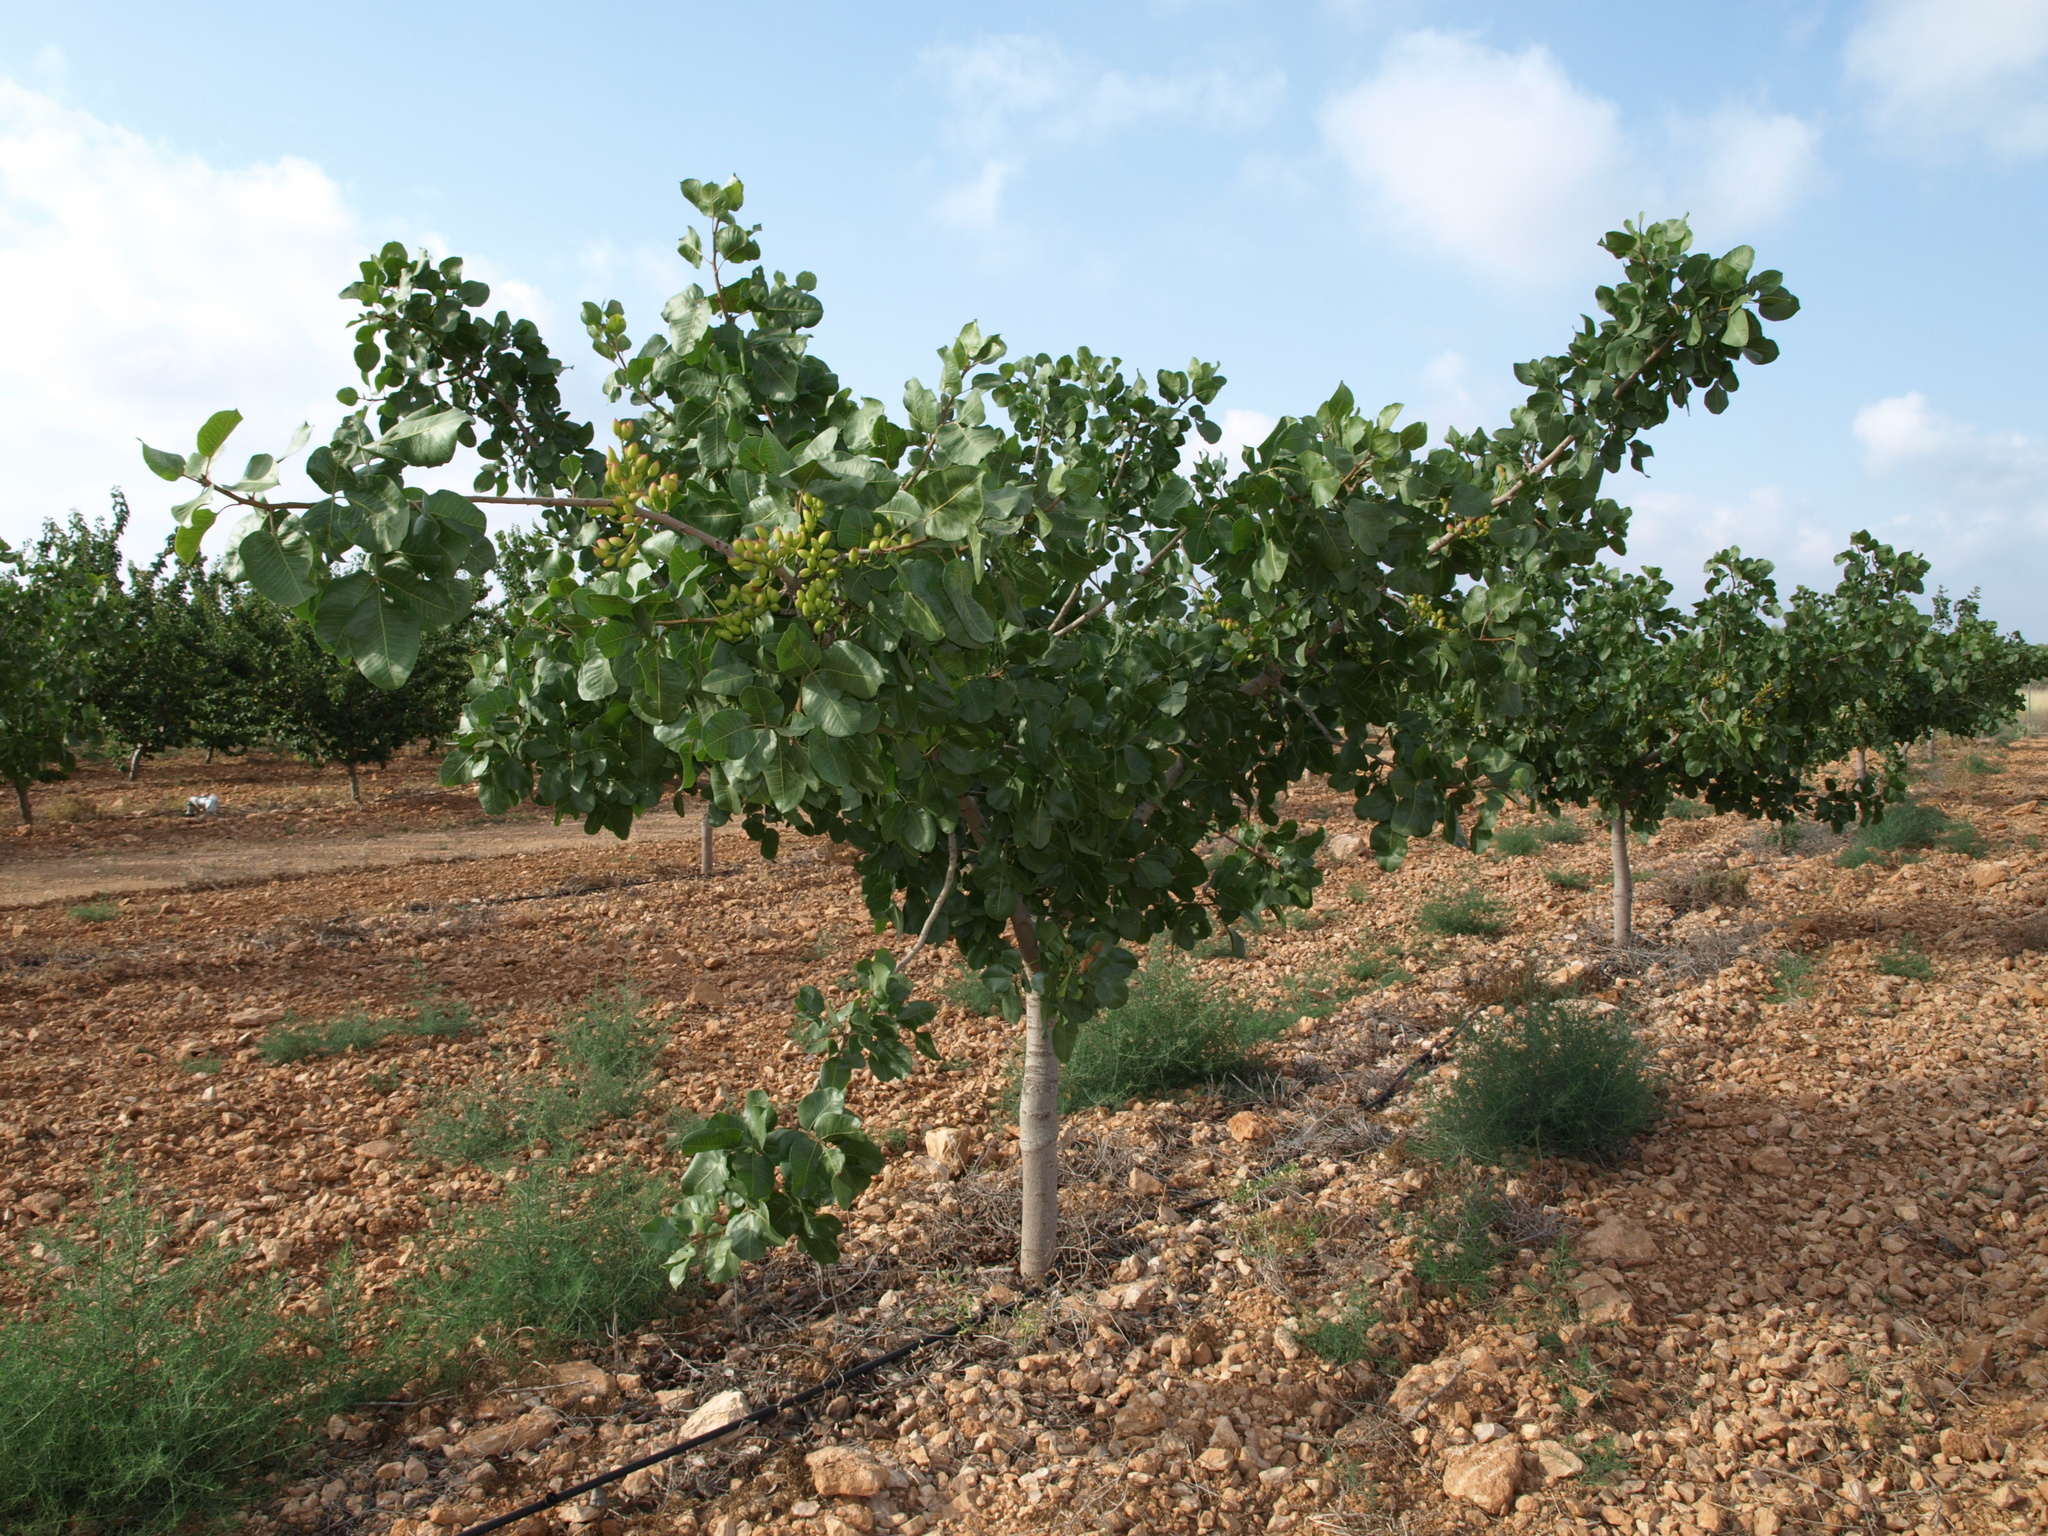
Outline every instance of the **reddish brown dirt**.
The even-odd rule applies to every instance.
[[[578,1509],[570,1530],[840,1536],[846,1531],[1443,1531],[1486,1518],[1444,1481],[1492,1430],[1573,1449],[1588,1469],[1547,1481],[1528,1459],[1502,1521],[1518,1531],[2034,1530],[2048,1473],[2048,1225],[2045,1077],[2048,750],[2023,741],[1996,775],[1946,774],[1933,797],[1985,833],[1988,855],[1843,872],[1826,840],[1784,858],[1731,818],[1672,823],[1640,852],[1642,955],[1604,952],[1604,889],[1566,890],[1544,871],[1598,880],[1602,839],[1499,861],[1429,846],[1398,875],[1334,864],[1310,924],[1255,935],[1250,956],[1201,966],[1246,997],[1334,1000],[1275,1049],[1273,1087],[1250,1100],[1198,1096],[1071,1117],[1064,1262],[1054,1291],[972,1346],[934,1353],[870,1397]],[[48,824],[6,844],[0,964],[0,1240],[33,1265],[42,1229],[88,1221],[99,1168],[127,1167],[203,1241],[291,1243],[282,1266],[304,1284],[348,1240],[372,1283],[413,1263],[432,1201],[492,1198],[491,1178],[417,1157],[407,1139],[433,1095],[503,1061],[545,1071],[547,1032],[594,988],[629,981],[674,1033],[654,1101],[588,1151],[679,1172],[658,1134],[664,1117],[759,1084],[789,1103],[811,1072],[784,1036],[794,987],[829,982],[873,938],[849,871],[798,838],[770,865],[727,830],[712,878],[696,873],[696,828],[661,812],[629,845],[553,827],[532,812],[493,826],[409,758],[347,806],[345,779],[271,763],[150,765],[138,790],[102,770],[37,795]],[[841,1270],[776,1259],[734,1286],[723,1304],[599,1353],[613,1377],[593,1393],[516,1383],[491,1398],[364,1413],[337,1427],[332,1463],[248,1517],[252,1529],[440,1532],[660,1443],[702,1396],[736,1383],[758,1402],[902,1332],[905,1308],[937,1309],[987,1291],[1014,1221],[1013,1158],[988,1109],[1004,1083],[1008,1030],[949,1004],[936,1030],[947,1065],[856,1096],[871,1125],[914,1133],[854,1217]],[[1459,1299],[1419,1281],[1414,1229],[1458,1184],[1403,1141],[1417,1099],[1361,1109],[1427,1040],[1529,969],[1585,984],[1633,1015],[1672,1080],[1675,1115],[1618,1168],[1544,1164],[1499,1175],[1527,1227],[1494,1295]],[[255,1047],[276,1020],[406,1009],[429,983],[479,1011],[480,1025],[453,1041],[393,1037],[365,1055],[265,1066]],[[178,859],[191,847],[247,860],[240,882],[152,888],[82,911],[73,892],[110,892],[110,859]],[[1381,1366],[1322,1363],[1296,1337],[1349,1296],[1379,1308]],[[838,1442],[878,1455],[892,1485],[863,1502],[817,1494],[801,1453]],[[1415,924],[1421,902],[1477,885],[1505,909],[1501,935],[1425,940]],[[566,1415],[531,1453],[480,1458],[461,1436],[552,1404]],[[1682,883],[1735,861],[1749,893],[1683,916],[1668,904]],[[965,1130],[967,1176],[916,1155],[921,1132]],[[1411,979],[1366,991],[1340,966],[1396,950]],[[203,788],[223,793],[221,820],[184,826],[170,812]],[[1908,931],[1932,968],[1926,980],[1886,973]],[[456,858],[363,868],[368,845]],[[1565,1274],[1551,1275],[1542,1248],[1559,1231],[1576,1245]],[[1329,795],[1296,808],[1349,825]]]

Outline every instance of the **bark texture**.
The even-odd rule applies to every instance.
[[[705,875],[714,873],[714,828],[707,805],[701,825],[700,872]]]
[[[1613,873],[1613,899],[1612,940],[1617,947],[1627,947],[1633,944],[1632,904],[1633,887],[1627,840],[1628,823],[1625,813],[1611,817],[1610,825]]]
[[[1026,1282],[1038,1282],[1050,1271],[1058,1248],[1058,1213],[1059,1065],[1044,1010],[1042,957],[1033,918],[1020,901],[1011,925],[1025,969],[1024,1019],[1025,1047],[1019,1106],[1019,1144],[1022,1191],[1019,1273]]]

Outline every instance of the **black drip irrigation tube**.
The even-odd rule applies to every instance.
[[[762,1423],[934,1344],[953,1338],[1009,1307],[979,1309],[973,1317],[836,1372],[815,1385],[699,1435],[694,1436],[463,1530],[456,1536],[482,1536],[560,1506],[639,1471],[735,1433],[745,1426]]]

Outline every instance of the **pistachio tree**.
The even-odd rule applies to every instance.
[[[309,504],[274,499],[275,463],[261,455],[236,479],[215,468],[234,414],[209,419],[191,455],[145,450],[153,469],[197,487],[178,511],[191,548],[223,509],[240,509],[229,559],[375,682],[402,681],[426,632],[458,621],[463,583],[490,564],[484,505],[539,503],[546,542],[514,627],[481,659],[447,777],[499,812],[529,798],[624,837],[641,814],[702,799],[774,857],[784,830],[851,843],[869,911],[924,946],[952,942],[1023,1030],[1021,1272],[1042,1277],[1056,1255],[1058,1069],[1090,1015],[1122,1002],[1138,948],[1159,934],[1185,946],[1250,912],[1312,901],[1319,836],[1282,818],[1279,797],[1305,772],[1345,785],[1389,865],[1413,835],[1483,836],[1512,760],[1491,738],[1519,710],[1549,637],[1529,584],[1618,545],[1627,522],[1602,480],[1650,452],[1641,435],[1695,396],[1717,413],[1737,387],[1737,363],[1773,360],[1764,325],[1797,309],[1775,272],[1753,272],[1750,251],[1699,255],[1679,220],[1606,236],[1624,272],[1559,354],[1520,365],[1528,397],[1501,429],[1430,439],[1395,406],[1362,412],[1347,389],[1277,427],[1236,469],[1189,451],[1220,436],[1209,412],[1224,379],[1207,363],[1143,375],[1088,349],[1017,356],[972,323],[940,351],[937,378],[905,385],[899,412],[846,388],[810,345],[823,311],[812,275],[768,270],[736,181],[681,185],[709,229],[685,234],[679,255],[703,271],[640,337],[617,302],[582,309],[616,414],[602,458],[561,406],[552,355],[514,323],[469,315],[489,297],[460,267],[386,246],[353,283],[361,381],[340,394],[347,414],[306,464],[323,497]],[[932,1047],[903,962],[881,949],[834,995],[802,993],[799,1030],[825,1061],[794,1127],[760,1100],[698,1133],[675,1263],[720,1275],[789,1237],[828,1257],[839,1229],[820,1207],[854,1198],[879,1164],[844,1101],[854,1070],[899,1077]],[[474,496],[410,483],[471,443],[485,462]]]

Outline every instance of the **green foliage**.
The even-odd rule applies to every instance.
[[[1570,891],[1581,892],[1590,889],[1592,882],[1590,877],[1582,873],[1558,869],[1545,869],[1544,874],[1545,880],[1554,887]]]
[[[615,1163],[593,1174],[577,1176],[560,1155],[526,1165],[499,1201],[466,1207],[444,1228],[451,1242],[439,1265],[408,1299],[407,1316],[421,1354],[450,1362],[481,1337],[492,1352],[557,1350],[641,1326],[665,1312],[670,1288],[668,1265],[643,1230],[674,1197],[674,1187],[632,1163]]]
[[[1550,844],[1575,845],[1582,844],[1586,839],[1586,831],[1579,821],[1559,815],[1535,826],[1535,834],[1542,842]]]
[[[940,989],[940,995],[948,1003],[984,1017],[991,1017],[1000,1013],[1001,1005],[993,990],[978,972],[958,966],[948,974]]]
[[[1765,1000],[1772,1003],[1782,1003],[1807,996],[1811,990],[1815,961],[1810,957],[1790,952],[1778,954],[1771,963],[1773,985]]]
[[[352,1050],[367,1051],[393,1035],[446,1037],[461,1033],[472,1020],[467,1004],[448,1005],[434,998],[420,1005],[414,1017],[373,1017],[361,1009],[326,1023],[302,1027],[289,1020],[266,1032],[258,1046],[264,1060],[278,1065],[315,1057],[342,1054]]]
[[[1473,1183],[1449,1199],[1434,1199],[1404,1224],[1414,1237],[1414,1272],[1419,1282],[1456,1294],[1489,1294],[1497,1282],[1499,1266],[1513,1250],[1491,1230],[1500,1210],[1497,1194],[1487,1185]]]
[[[22,1533],[72,1531],[82,1522],[164,1532],[229,1506],[235,1489],[307,1437],[311,1425],[351,1401],[378,1394],[397,1380],[383,1355],[353,1353],[354,1290],[336,1278],[326,1321],[284,1314],[285,1286],[281,1277],[252,1277],[238,1267],[242,1253],[205,1243],[172,1260],[180,1235],[132,1189],[102,1189],[90,1240],[51,1239],[63,1263],[16,1276],[29,1299],[24,1313],[0,1316],[0,1369],[10,1386],[0,1397],[0,1526]]]
[[[1249,1007],[1207,982],[1171,948],[1157,944],[1130,988],[1129,1002],[1099,1018],[1081,1034],[1062,1072],[1060,1087],[1063,1112],[1093,1106],[1121,1107],[1134,1099],[1154,1098],[1188,1087],[1249,1075],[1257,1070],[1256,1047],[1277,1035],[1291,1013]]]
[[[88,903],[66,908],[67,915],[78,922],[95,923],[117,920],[120,915],[120,909],[109,903]]]
[[[1377,1370],[1385,1371],[1395,1361],[1381,1311],[1364,1293],[1352,1296],[1334,1317],[1315,1317],[1296,1322],[1293,1332],[1301,1346],[1336,1368],[1367,1361]]]
[[[1523,826],[1496,831],[1488,846],[1488,852],[1495,857],[1508,858],[1525,856],[1535,853],[1541,845],[1539,831]]]
[[[1882,974],[1920,981],[1934,980],[1935,972],[1930,959],[1913,944],[1912,937],[1909,933],[1890,951],[1879,958],[1878,969]]]
[[[1413,975],[1398,963],[1401,957],[1398,951],[1392,952],[1377,948],[1368,948],[1358,952],[1345,962],[1344,973],[1352,980],[1376,986],[1383,986],[1413,980]]]
[[[475,443],[491,487],[574,492],[544,514],[545,540],[520,550],[518,614],[478,666],[445,783],[474,783],[490,812],[531,799],[618,835],[670,795],[707,797],[773,857],[784,825],[853,845],[872,917],[956,945],[1004,1007],[1043,1011],[1058,1055],[1073,1055],[1089,1018],[1122,1004],[1139,947],[1164,934],[1184,948],[1251,914],[1311,904],[1321,834],[1280,818],[1281,795],[1308,773],[1351,793],[1382,863],[1398,864],[1409,837],[1485,830],[1513,760],[1488,739],[1489,723],[1511,717],[1550,640],[1532,587],[1623,542],[1628,515],[1601,491],[1606,477],[1648,456],[1642,435],[1695,398],[1717,414],[1799,303],[1748,248],[1699,253],[1683,220],[1622,227],[1601,241],[1623,270],[1561,352],[1517,367],[1526,398],[1498,430],[1432,434],[1338,390],[1246,452],[1241,472],[1187,450],[1221,436],[1211,410],[1225,380],[1201,360],[1145,377],[1087,349],[1017,356],[971,323],[941,350],[937,386],[906,385],[901,417],[847,389],[811,347],[824,310],[813,275],[767,269],[739,180],[680,189],[709,227],[678,246],[709,278],[671,297],[654,332],[636,339],[617,300],[582,308],[618,445],[601,459],[560,404],[557,363],[531,327],[469,315],[489,297],[461,268],[389,246],[361,266],[356,360],[368,392],[340,391],[347,414],[305,466],[324,497],[310,507],[269,501],[276,463],[261,454],[232,482],[219,457],[239,414],[210,417],[189,455],[145,448],[152,471],[197,489],[176,512],[186,558],[225,505],[247,511],[230,538],[235,569],[380,687],[401,684],[418,666],[423,637],[457,625],[495,551],[475,500],[405,483]],[[866,1019],[809,1017],[828,1057],[870,1059]]]
[[[1966,772],[1977,776],[1996,775],[2005,772],[2004,765],[1988,759],[1978,752],[1972,750],[1962,759],[1962,765]]]
[[[1572,1002],[1533,998],[1478,1034],[1459,1053],[1457,1078],[1436,1090],[1425,1113],[1424,1143],[1434,1158],[1495,1163],[1513,1155],[1613,1159],[1662,1118],[1660,1091],[1640,1045],[1620,1012],[1602,1013]]]
[[[642,1001],[622,987],[596,994],[555,1032],[559,1072],[551,1078],[504,1072],[497,1080],[449,1094],[430,1110],[421,1129],[421,1141],[438,1157],[488,1166],[501,1165],[516,1151],[541,1145],[560,1153],[597,1126],[633,1112],[641,1105],[667,1034],[644,1018]],[[437,1025],[454,1016],[435,1012],[422,1018]]]
[[[1604,1486],[1632,1476],[1635,1463],[1617,1444],[1612,1434],[1599,1437],[1579,1453],[1585,1468],[1578,1479],[1588,1487]],[[1589,1347],[1581,1345],[1568,1373],[1580,1410],[1602,1400],[1611,1384],[1611,1378],[1592,1358]]]
[[[913,1051],[933,1061],[940,1059],[927,1028],[937,1009],[930,1001],[911,1001],[912,982],[896,971],[893,953],[878,948],[868,960],[856,964],[848,985],[856,994],[837,1009],[828,1011],[821,991],[807,984],[798,991],[793,1037],[812,1054],[829,1055],[853,1070],[864,1066],[880,1081],[907,1078],[916,1066]],[[1004,999],[982,977],[983,985],[1000,1008]],[[1007,988],[1009,979],[999,974],[996,979]]]
[[[1506,930],[1511,915],[1500,902],[1475,886],[1467,886],[1460,891],[1424,902],[1417,908],[1416,925],[1424,931],[1441,937],[1460,936],[1495,936]]]
[[[1918,851],[1934,849],[1957,852],[1976,858],[1984,851],[1981,836],[1972,824],[1951,818],[1938,807],[1909,798],[1886,808],[1879,819],[1858,828],[1848,849],[1838,856],[1837,863],[1847,869],[1873,862],[1909,861]]]

